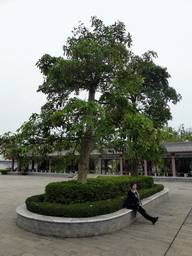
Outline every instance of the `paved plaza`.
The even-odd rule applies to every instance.
[[[159,256],[163,255],[170,256],[192,255],[192,181],[187,183],[179,182],[171,182],[161,181],[155,182],[163,184],[170,190],[170,199],[157,207],[157,208],[150,211],[151,215],[159,215],[159,221],[154,225],[141,217],[129,226],[119,231],[109,234],[95,237],[79,238],[61,238],[40,236],[20,229],[16,224],[16,208],[25,201],[26,198],[32,195],[44,193],[45,185],[53,181],[67,180],[61,177],[9,175],[0,175],[0,256],[92,256],[151,256]]]

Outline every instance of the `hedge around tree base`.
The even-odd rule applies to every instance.
[[[94,179],[87,179],[87,184],[78,184],[76,180],[55,182],[49,183],[45,188],[45,199],[44,201],[52,203],[64,204],[64,205],[90,202],[107,200],[110,199],[114,199],[126,193],[128,189],[131,182],[137,183],[138,191],[140,188],[144,189],[153,188],[154,184],[154,180],[153,177],[145,176],[140,176],[134,177],[127,175],[116,177],[102,177]]]
[[[78,218],[85,217],[90,217],[102,215],[112,213],[121,209],[125,206],[127,196],[127,192],[126,194],[119,196],[114,199],[110,199],[106,200],[74,204],[66,205],[55,203],[44,202],[44,194],[40,195],[37,195],[27,198],[25,203],[28,210],[35,213],[48,216],[63,217],[74,217]],[[164,186],[160,184],[154,184],[154,188],[144,189],[139,191],[140,198],[143,199],[163,190]]]

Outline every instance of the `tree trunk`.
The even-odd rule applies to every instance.
[[[12,157],[12,163],[11,170],[13,173],[14,169],[14,157]]]
[[[34,160],[32,160],[32,170],[34,170]]]
[[[21,170],[21,162],[19,162],[21,161],[17,162],[17,171],[20,172]]]
[[[147,167],[148,175],[152,175],[152,162],[148,160],[147,163]]]
[[[87,174],[89,169],[89,165],[90,155],[92,143],[92,138],[87,134],[84,140],[81,145],[80,158],[78,166],[78,183],[83,183],[81,184],[87,183]]]
[[[89,170],[89,166],[90,156],[92,144],[92,138],[93,132],[91,127],[87,124],[85,137],[83,138],[81,146],[80,154],[80,158],[78,166],[78,178],[77,182],[82,184],[87,183],[87,174]],[[89,101],[94,102],[95,100],[95,89],[91,88],[89,92]],[[88,113],[88,115],[92,116],[92,113]]]
[[[135,159],[136,160],[132,162],[131,167],[131,175],[133,176],[137,176],[137,160]]]
[[[137,170],[138,161],[137,152],[137,136],[136,134],[133,138],[133,142],[132,149],[133,150],[131,156],[131,174],[132,176],[136,176],[138,175]]]

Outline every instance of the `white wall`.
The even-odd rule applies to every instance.
[[[12,162],[12,161],[7,159],[5,160],[1,154],[0,157],[0,169],[2,169],[11,168]],[[18,166],[17,165],[17,163],[15,163],[14,167]]]

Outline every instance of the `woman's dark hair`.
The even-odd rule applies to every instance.
[[[136,184],[135,182],[131,182],[130,185],[131,189],[135,183]]]

